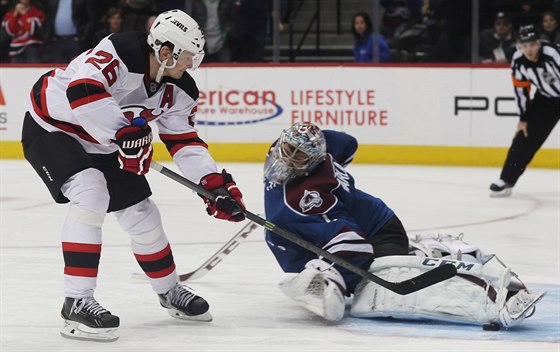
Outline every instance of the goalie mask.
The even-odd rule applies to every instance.
[[[159,82],[165,68],[174,68],[181,53],[185,51],[193,54],[191,70],[195,70],[200,64],[204,57],[204,49],[205,41],[203,33],[197,22],[187,14],[180,10],[172,10],[164,12],[157,16],[151,27],[147,38],[147,42],[154,51],[156,58],[161,65],[156,81]],[[172,51],[173,63],[168,66],[159,59],[159,51],[162,45],[167,42],[171,43],[173,47]]]
[[[316,168],[326,157],[326,142],[323,134],[319,127],[311,123],[303,122],[298,122],[282,132],[280,138],[272,148],[266,162],[264,171],[265,177],[277,184],[284,184],[298,177],[308,174]]]

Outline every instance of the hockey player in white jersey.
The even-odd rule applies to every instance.
[[[355,137],[336,131],[322,131],[312,123],[297,123],[282,132],[280,137],[272,146],[266,160],[264,173],[265,207],[267,219],[331,253],[386,280],[394,282],[404,281],[445,263],[453,263],[459,271],[457,276],[408,295],[398,295],[336,264],[332,264],[308,251],[268,231],[266,235],[267,243],[283,270],[288,273],[296,273],[279,283],[282,291],[310,311],[330,321],[341,320],[345,313],[346,297],[353,297],[350,315],[367,318],[386,317],[413,319],[432,319],[463,323],[478,324],[490,329],[515,326],[531,315],[537,302],[544,295],[530,292],[511,270],[495,257],[485,255],[476,247],[464,242],[461,236],[440,235],[436,236],[418,236],[409,240],[403,227],[396,215],[382,200],[357,189],[352,176],[345,168],[353,159],[358,146]]]
[[[195,82],[185,69],[195,70],[203,59],[204,36],[198,25],[190,16],[177,9],[158,15],[148,35],[137,32],[114,34],[105,38],[95,47],[78,56],[64,69],[56,69],[46,73],[35,84],[27,101],[22,136],[25,157],[39,174],[57,203],[70,203],[61,236],[64,259],[64,302],[61,314],[66,324],[60,334],[72,338],[110,341],[118,339],[119,318],[108,311],[94,299],[102,242],[101,229],[106,213],[112,212],[123,229],[130,235],[132,251],[159,298],[159,302],[174,318],[204,321],[211,321],[208,303],[189,288],[178,284],[171,248],[162,226],[159,211],[150,199],[151,191],[144,175],[148,172],[153,150],[150,123],[157,124],[160,136],[184,176],[218,195],[214,202],[204,198],[208,214],[221,219],[238,222],[244,219],[242,195],[231,175],[224,170],[220,173],[204,142],[197,134],[194,121],[199,93]]]

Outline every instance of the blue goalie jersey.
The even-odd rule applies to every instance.
[[[299,178],[284,185],[278,185],[264,178],[266,219],[298,235],[303,239],[340,257],[355,265],[367,270],[373,259],[373,248],[370,240],[395,214],[382,200],[355,188],[354,178],[345,170],[345,166],[351,162],[357,149],[357,142],[354,137],[335,131],[323,130],[327,145],[327,158],[307,176]],[[266,229],[266,241],[284,272],[296,273],[301,272],[308,261],[317,258],[315,254],[271,232]],[[335,266],[343,276],[351,293],[361,277],[339,266]]]

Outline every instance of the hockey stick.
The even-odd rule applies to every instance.
[[[238,246],[241,241],[248,237],[248,235],[258,226],[253,222],[247,222],[243,228],[227,242],[211,257],[203,263],[200,267],[195,270],[191,272],[179,275],[179,281],[195,280],[200,278],[207,274],[211,270],[219,263]]]
[[[257,228],[257,224],[251,221],[249,221],[244,225],[242,229],[238,232],[229,240],[215,253],[195,270],[187,273],[178,275],[178,279],[180,282],[199,279],[204,276],[218,264],[239,245],[242,240],[246,239],[251,232]],[[147,280],[147,276],[143,273],[134,273],[130,276],[135,279]]]
[[[457,269],[452,264],[446,264],[439,266],[413,278],[400,282],[389,282],[326,251],[300,238],[293,233],[247,210],[243,212],[248,219],[264,227],[270,231],[318,255],[323,257],[336,264],[400,295],[405,295],[417,291],[453,277],[457,274]],[[215,199],[216,195],[173,171],[152,160],[150,167],[155,170],[211,200]]]

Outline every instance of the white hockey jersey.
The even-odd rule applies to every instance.
[[[180,79],[164,77],[160,85],[149,79],[149,55],[151,51],[146,41],[146,34],[138,32],[127,32],[112,35],[104,39],[94,48],[83,53],[70,62],[66,69],[56,69],[45,74],[36,82],[26,103],[26,108],[39,125],[50,132],[61,131],[70,135],[79,141],[87,153],[96,154],[109,154],[117,151],[118,147],[114,142],[116,131],[129,124],[134,117],[143,117],[157,125],[160,137],[185,176],[192,181],[198,183],[203,176],[216,171],[216,165],[208,151],[207,145],[200,139],[194,126],[199,92],[194,80],[186,71]]]

